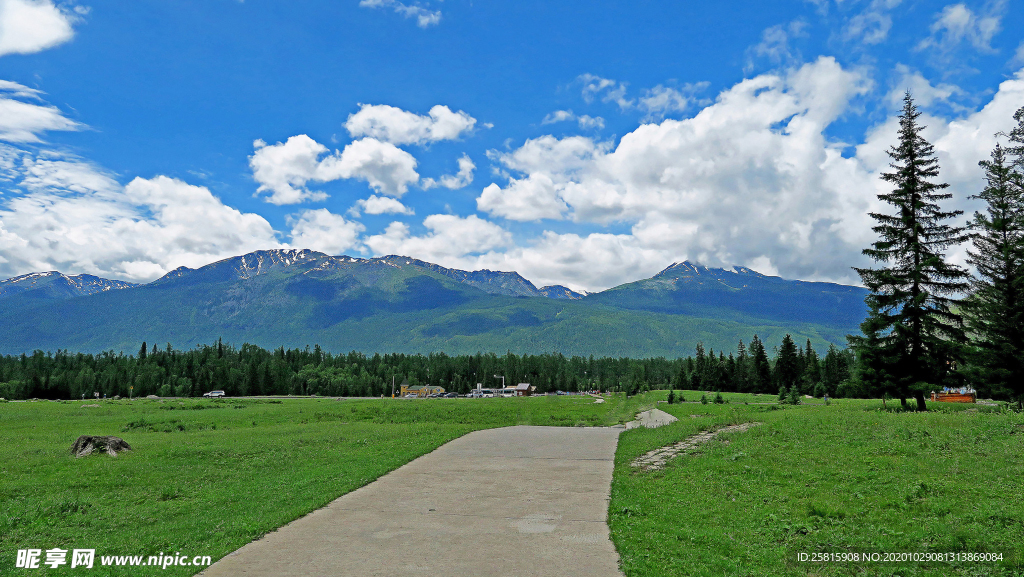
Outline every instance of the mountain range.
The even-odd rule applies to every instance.
[[[84,275],[68,276],[57,272],[33,273],[0,281],[0,353],[15,354],[39,349],[90,352],[109,350],[133,354],[143,341],[187,348],[219,339],[239,345],[248,342],[268,348],[318,345],[330,351],[472,354],[477,352],[560,353],[602,356],[686,356],[701,342],[716,350],[734,350],[739,339],[748,342],[755,333],[771,348],[788,332],[800,343],[809,338],[816,348],[845,344],[847,334],[857,333],[866,313],[863,288],[829,283],[797,281],[763,275],[745,267],[711,268],[688,262],[673,264],[652,277],[594,293],[578,293],[560,285],[539,288],[516,272],[464,271],[396,255],[368,259],[329,255],[309,250],[264,250],[226,259],[195,269],[181,267],[146,285]]]

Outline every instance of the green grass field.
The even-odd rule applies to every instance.
[[[609,425],[630,420],[645,400],[616,398],[600,405],[585,397],[545,397],[529,399],[433,400],[335,400],[331,399],[235,400],[100,401],[100,407],[82,407],[93,402],[0,402],[0,575],[32,573],[14,568],[17,549],[94,548],[98,555],[150,555],[179,553],[217,558],[472,430],[513,425]],[[134,449],[115,458],[100,454],[76,460],[68,451],[80,434],[122,436]],[[105,575],[141,575],[153,569],[111,568]],[[69,566],[41,569],[48,574],[81,574]],[[170,567],[159,574],[191,575],[195,570]]]
[[[929,413],[882,412],[880,401],[838,400],[828,405],[786,406],[743,404],[745,396],[725,394],[730,404],[659,405],[680,420],[660,429],[627,431],[621,435],[616,458],[609,523],[625,574],[630,577],[672,575],[702,576],[793,575],[979,576],[1021,575],[1024,568],[1024,462],[1024,414],[986,412],[985,408],[931,404]],[[750,421],[764,423],[745,432],[724,434],[695,452],[676,456],[662,471],[638,472],[629,463],[651,449],[674,443],[703,430]],[[889,553],[972,553],[1003,553],[1004,562],[800,562],[798,554]],[[686,399],[699,398],[699,393],[685,393]]]
[[[880,401],[837,401],[780,408],[772,396],[724,395],[729,404],[658,404],[681,420],[661,429],[624,431],[617,454],[608,521],[627,576],[682,575],[1021,575],[1024,556],[1023,415],[946,405],[926,414],[882,412]],[[667,395],[663,390],[627,400],[619,396],[599,405],[584,397],[466,400],[337,399],[109,401],[99,402],[32,402],[0,404],[0,574],[81,574],[79,569],[14,569],[17,549],[95,548],[98,555],[156,555],[162,552],[219,557],[471,430],[520,424],[573,426],[621,424]],[[1003,553],[1003,563],[815,563],[798,561],[798,553]],[[647,451],[715,427],[753,421],[764,423],[746,432],[723,435],[693,454],[677,456],[663,471],[637,472],[629,463]],[[103,454],[75,460],[67,451],[79,434],[110,434],[122,437],[135,448],[113,459]],[[104,568],[104,575],[145,575],[152,568]],[[196,569],[171,567],[158,574],[191,575]],[[685,391],[688,402],[701,394]]]

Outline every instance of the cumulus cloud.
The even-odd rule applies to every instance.
[[[897,111],[869,131],[864,141],[853,150],[826,137],[825,130],[851,108],[853,100],[869,91],[872,82],[858,70],[846,70],[829,57],[779,74],[765,74],[744,81],[722,92],[715,101],[691,118],[644,125],[625,135],[615,147],[582,137],[532,139],[510,152],[490,152],[491,159],[513,175],[507,186],[489,185],[477,199],[480,211],[512,220],[562,219],[628,229],[626,233],[560,234],[549,230],[527,244],[466,258],[467,265],[516,270],[538,283],[556,282],[589,290],[601,289],[654,273],[673,261],[688,259],[714,266],[746,265],[763,272],[794,278],[857,283],[858,279],[850,267],[869,264],[860,251],[874,240],[868,211],[888,211],[875,196],[888,190],[878,175],[890,168],[886,150],[897,141]],[[1012,126],[1012,114],[1024,100],[1024,72],[1001,84],[994,98],[980,110],[960,113],[954,121],[927,113],[921,120],[940,160],[942,180],[950,183],[954,198],[947,207],[971,211],[975,208],[968,197],[979,190],[983,180],[977,164],[995,146],[995,134]],[[955,91],[954,87],[924,83],[922,100],[938,102]],[[963,262],[962,247],[950,253],[954,261]],[[904,78],[917,81],[919,74],[903,68]]]
[[[270,192],[266,202],[279,205],[300,203],[306,201],[319,201],[327,198],[326,193],[307,190],[306,183],[311,180],[318,180],[317,173],[320,166],[319,157],[329,150],[305,134],[289,137],[286,142],[268,145],[262,140],[256,140],[254,144],[255,152],[248,160],[254,179],[260,184],[256,193]]]
[[[390,143],[367,137],[348,144],[340,154],[329,156],[323,160],[317,170],[317,178],[324,181],[342,178],[346,179],[353,178],[366,181],[372,189],[382,194],[399,197],[407,191],[409,185],[418,181],[419,176],[415,169],[418,163],[413,156]]]
[[[26,54],[38,52],[65,43],[75,35],[72,25],[76,22],[77,17],[64,11],[49,0],[0,0],[0,56],[15,53]]]
[[[55,107],[38,102],[42,93],[38,90],[27,87],[15,82],[0,80],[0,139],[9,142],[41,142],[39,134],[48,131],[70,131],[83,129],[83,125],[65,117],[61,111]]]
[[[463,154],[458,160],[459,171],[454,175],[446,175],[442,176],[437,180],[430,178],[425,178],[422,185],[424,189],[428,189],[438,187],[444,187],[453,190],[461,189],[469,185],[473,180],[473,172],[476,167],[468,155]]]
[[[323,182],[353,178],[366,181],[373,190],[386,195],[401,196],[407,191],[409,184],[417,182],[420,178],[415,169],[417,162],[412,155],[389,143],[370,138],[364,138],[348,144],[340,153],[336,151],[320,159],[329,150],[306,135],[298,135],[289,138],[286,142],[268,145],[260,139],[254,143],[255,153],[248,159],[254,178],[260,184],[256,195],[269,191],[268,202],[280,205],[327,199],[326,193],[306,189],[307,182]]]
[[[355,217],[360,216],[361,212],[374,215],[381,214],[402,214],[411,215],[415,213],[411,207],[407,207],[396,199],[387,197],[382,197],[372,194],[369,198],[356,201],[355,205],[349,210],[349,214]]]
[[[477,121],[464,111],[452,112],[447,106],[437,105],[431,108],[427,116],[420,115],[388,105],[378,105],[360,104],[360,110],[348,117],[345,127],[354,138],[367,136],[396,145],[407,144],[423,144],[445,140],[454,140],[473,129]]]
[[[364,243],[374,255],[401,254],[448,266],[463,266],[473,261],[466,256],[511,246],[512,235],[499,226],[473,215],[467,217],[445,214],[435,214],[427,217],[422,223],[428,232],[422,235],[412,235],[409,226],[400,222],[392,222],[382,234],[366,237]]]
[[[978,14],[962,3],[948,5],[938,14],[930,28],[931,35],[917,45],[918,50],[933,48],[943,52],[948,52],[965,43],[969,44],[979,51],[992,53],[991,40],[1000,29],[1002,14],[1006,5],[1005,1],[997,1],[990,4],[984,13]]]
[[[28,191],[24,194],[7,195],[0,209],[0,276],[11,276],[35,271],[58,270],[67,273],[86,273],[138,281],[149,281],[179,266],[197,267],[227,257],[258,249],[279,247],[275,232],[263,217],[226,206],[207,189],[163,176],[150,179],[136,178],[122,187],[108,174],[87,162],[71,158],[39,158],[19,150],[20,163],[16,170],[25,177],[19,184]]]
[[[291,228],[289,247],[297,249],[302,249],[306,248],[334,255],[339,255],[357,246],[359,236],[366,228],[360,223],[348,220],[326,209],[304,210],[287,218],[287,222]]]
[[[722,93],[716,102],[690,119],[643,125],[623,137],[615,149],[582,137],[533,139],[510,153],[492,155],[496,161],[524,177],[512,179],[507,187],[488,186],[477,199],[479,210],[513,220],[569,217],[579,222],[631,223],[630,239],[616,238],[614,245],[662,255],[658,266],[686,257],[711,264],[748,263],[763,256],[792,275],[849,277],[850,259],[830,269],[829,244],[844,253],[865,239],[859,225],[845,229],[837,219],[842,215],[866,212],[871,195],[863,192],[875,188],[870,175],[857,169],[855,160],[843,158],[841,146],[828,142],[822,131],[844,111],[850,99],[867,91],[868,81],[856,73],[844,70],[832,59],[824,58],[783,75],[764,75],[745,81]],[[591,260],[590,265],[605,271],[603,284],[624,276]]]
[[[369,8],[389,8],[406,18],[415,18],[419,27],[424,29],[437,24],[441,21],[442,15],[441,11],[437,10],[430,10],[421,6],[415,5],[408,5],[396,0],[361,0],[358,6]]]

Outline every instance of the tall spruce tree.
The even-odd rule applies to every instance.
[[[932,145],[920,135],[924,128],[917,121],[920,115],[908,90],[900,117],[899,143],[888,151],[893,171],[882,174],[882,179],[894,186],[891,192],[878,195],[879,199],[895,208],[895,214],[869,213],[879,223],[871,229],[881,238],[862,252],[884,266],[876,269],[856,268],[864,285],[871,291],[866,300],[869,306],[868,326],[875,334],[856,341],[861,358],[884,359],[898,397],[915,397],[918,410],[926,410],[925,393],[948,380],[965,338],[962,317],[952,309],[953,296],[967,292],[969,275],[965,270],[945,261],[944,250],[969,239],[964,229],[949,223],[963,211],[943,211],[937,202],[951,198],[951,194],[943,192],[949,184],[933,182],[940,170]],[[871,389],[885,388],[881,383],[867,383]],[[880,351],[865,351],[866,346],[881,347]]]
[[[799,387],[800,370],[798,349],[790,335],[786,333],[779,350],[775,365],[775,379],[777,387],[783,387],[789,390],[795,387]]]
[[[1024,179],[1020,168],[1015,168],[1003,149],[997,145],[988,161],[981,161],[986,177],[986,185],[983,191],[974,197],[986,201],[986,212],[976,212],[971,226],[975,233],[973,250],[969,251],[969,261],[977,270],[977,277],[972,284],[973,294],[965,303],[966,320],[974,342],[968,374],[975,379],[980,392],[1024,402]],[[1023,126],[1024,116],[1018,113]]]
[[[750,345],[750,353],[752,360],[752,378],[754,385],[754,392],[759,393],[767,393],[772,392],[771,367],[764,347],[758,336],[755,334],[752,339]]]

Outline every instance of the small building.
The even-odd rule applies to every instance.
[[[516,396],[531,396],[536,391],[536,387],[528,383],[518,383],[515,388],[515,392]]]

